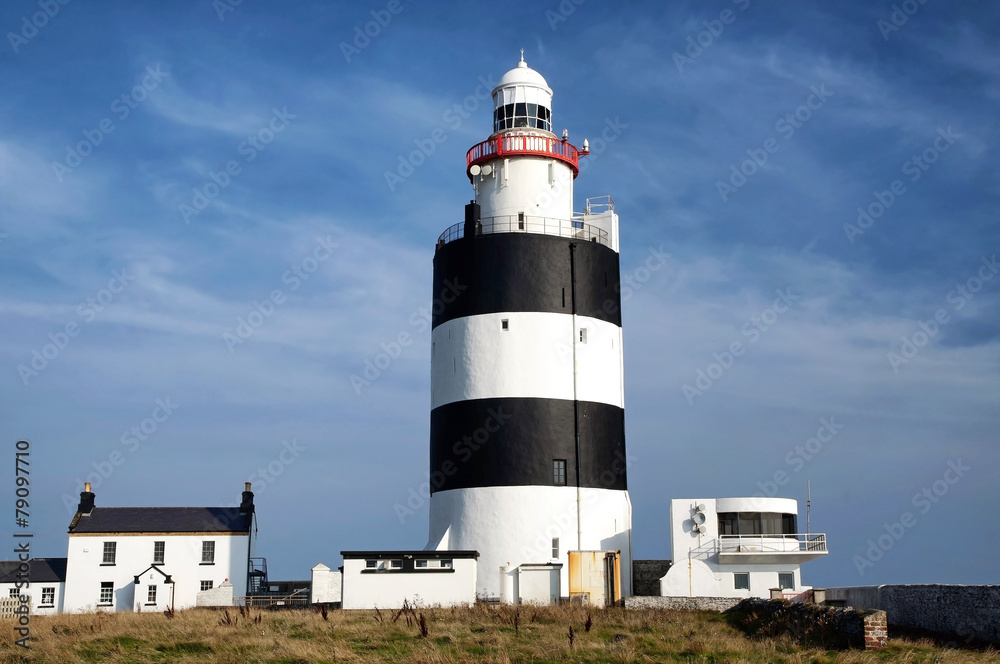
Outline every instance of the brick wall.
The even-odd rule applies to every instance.
[[[656,609],[679,610],[705,610],[723,612],[737,605],[742,599],[733,597],[666,597],[662,596],[644,597],[625,597],[624,603],[626,609]]]
[[[833,588],[827,588],[827,600],[860,609],[879,609],[885,611],[889,626],[922,630],[954,639],[956,645],[978,642],[1000,644],[1000,585],[911,584]]]
[[[870,650],[884,647],[887,639],[886,612],[875,610],[864,611],[774,600],[746,599],[727,612],[744,631],[752,636],[773,637],[788,634],[798,642],[825,648],[856,648]]]
[[[672,564],[670,560],[632,560],[632,572],[633,596],[660,596],[660,579],[665,575]]]

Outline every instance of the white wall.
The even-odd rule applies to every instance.
[[[509,574],[522,563],[562,562],[561,588],[568,589],[568,551],[572,549],[595,550],[618,550],[622,552],[621,568],[623,595],[631,594],[631,507],[627,491],[585,488],[580,490],[580,508],[582,519],[582,540],[577,544],[577,488],[565,486],[518,486],[514,487],[485,487],[439,491],[432,496],[430,504],[430,535],[428,547],[439,550],[475,550],[480,553],[477,592],[486,597],[501,597],[500,567],[509,566]],[[559,557],[552,559],[551,538],[560,539]],[[503,592],[506,599],[513,592],[510,587]]]
[[[526,567],[522,566],[518,568],[515,589],[518,604],[536,604],[547,605],[558,604],[562,591],[560,584],[560,570],[554,566]]]
[[[552,234],[568,234],[573,230],[570,222],[573,212],[573,170],[567,163],[560,160],[536,156],[513,156],[491,160],[488,164],[493,172],[487,176],[473,176],[476,189],[476,202],[480,204],[482,219],[497,216],[516,215],[522,212],[531,217],[544,217],[566,221],[562,233],[557,231]],[[535,132],[539,139],[543,141],[543,134]],[[484,233],[489,228],[484,224]]]
[[[63,600],[65,593],[65,584],[61,582],[30,582],[28,586],[18,589],[19,594],[30,596],[31,615],[54,615],[62,612]],[[43,606],[41,602],[43,588],[54,588],[54,603],[52,607]],[[7,598],[11,590],[16,588],[15,583],[1,583],[0,588],[0,598]]]
[[[811,587],[801,585],[800,563],[749,563],[737,565],[721,565],[718,561],[719,532],[718,513],[737,512],[773,512],[797,515],[797,502],[793,499],[761,497],[742,497],[713,499],[673,499],[670,503],[670,526],[673,564],[661,581],[661,596],[748,597],[770,598],[770,588],[778,587],[778,572],[793,572],[795,588],[784,592],[803,592]],[[694,533],[692,517],[695,505],[704,505],[706,517],[701,534]],[[750,590],[735,589],[734,573],[750,573]],[[788,545],[790,551],[798,550],[798,544],[789,540]],[[783,543],[782,538],[774,538],[777,549]]]
[[[391,609],[400,608],[405,600],[412,606],[469,606],[474,604],[477,569],[476,560],[471,558],[455,558],[453,562],[453,572],[438,572],[419,569],[410,572],[392,571],[388,570],[375,573],[365,573],[365,559],[344,559],[342,609]],[[432,566],[439,562],[431,558],[427,563]]]
[[[614,324],[584,316],[577,316],[575,325],[571,314],[525,312],[512,312],[461,317],[439,325],[432,333],[432,408],[457,401],[497,397],[529,397],[574,400],[574,339],[579,340],[580,328],[586,328],[587,343],[576,343],[578,399],[623,407],[622,370],[622,329]],[[503,331],[501,322],[508,319],[508,329]]]
[[[189,535],[69,534],[66,592],[64,606],[65,612],[110,611],[134,611],[138,601],[141,611],[163,611],[171,605],[171,593],[175,592],[174,609],[195,607],[201,580],[211,580],[215,588],[228,578],[237,596],[245,595],[247,562],[250,543],[248,534],[205,533]],[[153,564],[154,541],[165,541],[164,563],[157,567],[172,577],[173,585],[166,584],[162,575],[153,570],[145,571]],[[113,606],[98,606],[101,582],[113,582],[115,591]],[[215,541],[215,563],[210,565],[201,565],[202,541]],[[117,542],[115,565],[103,565],[103,544],[107,541]],[[148,585],[157,585],[156,603],[151,606],[146,602]],[[134,583],[134,576],[144,572],[137,587]]]
[[[310,604],[342,602],[342,572],[332,570],[327,566],[321,563],[313,567],[311,571]]]

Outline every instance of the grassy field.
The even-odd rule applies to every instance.
[[[15,646],[14,622],[0,620],[0,662],[100,663],[195,662],[299,664],[330,662],[403,662],[446,663],[485,662],[853,662],[998,662],[1000,653],[939,648],[929,641],[892,639],[888,648],[876,652],[824,650],[800,647],[788,639],[758,641],[747,638],[717,613],[672,611],[608,609],[589,612],[582,607],[500,608],[478,606],[468,609],[434,609],[411,612],[330,611],[326,617],[313,611],[254,612],[247,614],[201,610],[178,611],[172,619],[160,614],[101,614],[31,617],[31,650]],[[427,635],[421,635],[421,612]]]

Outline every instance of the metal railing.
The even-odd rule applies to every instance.
[[[522,215],[506,215],[484,218],[479,221],[479,235],[495,233],[526,233],[551,235],[595,242],[610,247],[607,231],[577,219],[563,219]],[[437,243],[438,247],[464,237],[464,221],[447,228],[439,237]]]
[[[309,592],[306,588],[292,593],[282,594],[261,594],[238,597],[234,598],[234,604],[249,607],[294,606],[308,606],[309,602]]]
[[[472,147],[467,154],[467,168],[474,164],[496,157],[502,157],[510,155],[535,155],[556,158],[569,164],[574,169],[574,176],[579,170],[579,153],[578,149],[566,141],[542,136],[518,134],[501,134],[492,137]]]
[[[826,536],[824,533],[814,534],[756,535],[721,535],[717,541],[718,551],[727,553],[794,552],[827,552]]]

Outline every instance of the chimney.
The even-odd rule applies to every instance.
[[[80,495],[80,502],[77,509],[78,513],[89,515],[95,506],[95,495],[91,490],[91,485],[88,481],[85,485],[84,490]]]
[[[481,233],[481,225],[480,216],[482,207],[473,200],[465,206],[464,237],[468,239],[472,239]]]
[[[242,501],[240,507],[240,513],[247,514],[252,514],[255,510],[253,501],[254,495],[251,490],[251,482],[245,482],[245,489],[242,494]]]

